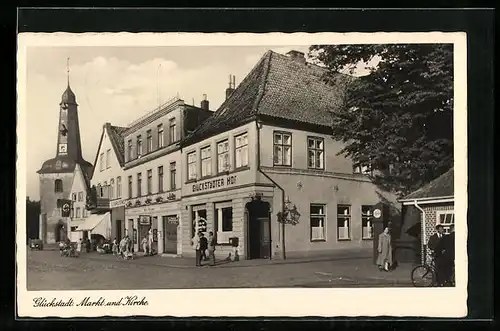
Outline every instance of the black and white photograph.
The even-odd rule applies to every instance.
[[[432,306],[418,307],[423,313],[462,316],[466,311],[467,266],[466,117],[466,50],[464,33],[258,34],[185,34],[185,39],[165,34],[131,37],[126,34],[79,35],[65,34],[28,34],[19,36],[18,73],[18,161],[17,278],[19,311],[34,316],[102,316],[104,307],[110,315],[198,316],[228,314],[251,305],[261,317],[266,306],[301,300],[307,307],[293,315],[345,314],[382,315],[385,303],[397,306],[391,312],[403,316],[402,300],[411,296],[415,306],[434,300],[436,306],[456,296],[455,304],[436,311]],[[374,313],[363,310],[359,303],[369,304]],[[333,304],[326,300],[325,296],[340,298]],[[207,305],[202,300],[218,301]]]

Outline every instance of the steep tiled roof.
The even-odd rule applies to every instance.
[[[121,167],[122,166],[123,168],[124,162],[124,140],[122,134],[127,128],[125,127],[113,126],[109,123],[106,123],[108,130],[109,137],[114,150],[116,156]]]
[[[327,70],[318,66],[304,63],[287,56],[268,51],[264,55],[231,95],[219,108],[212,117],[207,120],[186,139],[184,145],[242,124],[259,116],[268,116],[274,118],[294,121],[321,126],[331,126],[331,117],[329,112],[338,110],[341,96],[345,90],[346,85],[353,77],[339,74],[336,77],[338,84],[334,85],[327,85],[324,80]]]
[[[449,197],[454,196],[454,170],[452,167],[451,169],[426,185],[410,194],[402,199],[401,200],[421,199],[426,198],[430,198]]]

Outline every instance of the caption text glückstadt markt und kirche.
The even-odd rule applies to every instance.
[[[131,296],[124,296],[117,300],[108,301],[102,296],[97,299],[89,297],[85,297],[84,299],[77,303],[73,298],[63,299],[52,298],[51,300],[44,297],[38,297],[33,299],[33,307],[67,307],[82,306],[86,307],[103,306],[146,306],[149,304],[146,297],[139,298],[136,294]]]

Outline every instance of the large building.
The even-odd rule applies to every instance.
[[[182,166],[180,142],[205,120],[213,114],[209,109],[209,103],[205,96],[200,106],[189,105],[179,98],[174,98],[128,126],[120,133],[124,143],[123,187],[125,200],[125,232],[133,239],[135,252],[139,252],[143,249],[139,242],[152,231],[153,235],[153,248],[159,253],[178,255],[180,251],[179,228],[181,192],[181,172]]]
[[[40,231],[39,238],[46,243],[54,243],[66,239],[67,233],[67,219],[62,217],[61,210],[57,205],[58,199],[70,199],[71,188],[76,167],[78,166],[82,172],[88,175],[92,170],[92,165],[82,158],[82,153],[78,114],[78,106],[75,95],[71,89],[68,80],[68,85],[62,96],[60,104],[59,120],[57,129],[58,131],[55,157],[44,162],[42,166],[38,171],[40,184],[40,201],[41,205],[40,224]]]
[[[377,188],[350,159],[337,155],[343,146],[341,142],[333,140],[330,133],[333,124],[330,112],[340,110],[341,100],[345,87],[353,77],[341,75],[335,77],[337,85],[329,86],[324,82],[326,70],[306,62],[303,53],[292,51],[286,56],[268,51],[214,114],[182,142],[182,182],[181,247],[183,255],[194,255],[190,240],[199,228],[216,233],[218,255],[227,256],[235,254],[244,259],[281,257],[286,249],[287,256],[323,254],[342,249],[369,249],[374,245],[371,218],[372,207],[382,201],[391,204],[396,203],[396,197]],[[283,220],[290,224],[281,226]]]

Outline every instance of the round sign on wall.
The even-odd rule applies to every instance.
[[[373,212],[373,216],[376,218],[380,218],[381,214],[381,213],[380,209],[375,209]]]
[[[66,212],[70,210],[70,208],[69,203],[68,205],[67,203],[63,205],[62,210]]]

